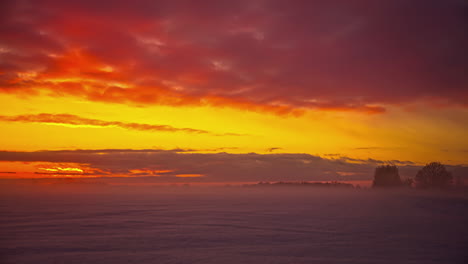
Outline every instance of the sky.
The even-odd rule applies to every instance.
[[[178,0],[106,1],[8,0],[0,2],[0,178],[114,177],[143,178],[157,181],[216,182],[347,180],[371,179],[374,166],[390,163],[398,165],[411,177],[417,168],[432,161],[440,161],[456,171],[468,167],[468,1],[460,0],[332,0],[324,1],[248,0],[231,1],[223,0],[186,1]]]

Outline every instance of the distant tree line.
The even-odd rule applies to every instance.
[[[398,169],[397,165],[386,165],[378,166],[375,170],[373,183],[373,187],[390,187],[411,186],[415,185],[416,187],[425,188],[445,188],[449,186],[452,181],[452,177],[451,173],[447,171],[444,165],[438,162],[433,162],[426,165],[421,169],[417,173],[414,179],[409,178],[403,181],[401,180]]]
[[[304,187],[340,187],[351,188],[355,187],[352,184],[339,182],[338,181],[324,182],[309,182],[305,181],[297,182],[282,182],[284,181],[276,182],[262,182],[264,181],[254,184],[245,184],[241,186],[246,187],[275,187],[273,186],[283,187],[288,186],[293,187],[297,186]]]

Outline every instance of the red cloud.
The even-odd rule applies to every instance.
[[[140,1],[130,4],[126,1],[100,2],[86,0],[77,2],[51,0],[38,2],[6,1],[0,23],[0,91],[33,94],[39,91],[46,91],[55,96],[72,95],[90,100],[143,105],[210,105],[281,114],[300,114],[306,109],[379,113],[384,111],[383,104],[399,104],[431,98],[448,101],[448,105],[466,105],[468,83],[466,49],[468,38],[464,28],[466,7],[455,1],[425,1],[424,5],[395,1],[386,4],[370,2],[362,5],[354,1],[333,0],[328,2],[304,1],[295,2],[277,1],[204,1],[196,4],[185,1]]]

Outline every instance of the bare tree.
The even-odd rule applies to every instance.
[[[448,186],[452,182],[452,177],[451,173],[447,171],[444,165],[438,162],[432,162],[423,167],[421,170],[419,170],[415,178],[417,187],[426,188],[443,188]]]

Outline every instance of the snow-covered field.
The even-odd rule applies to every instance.
[[[44,188],[40,190],[3,191],[0,195],[0,263],[113,263],[214,263],[218,264],[265,263],[441,263],[468,263],[468,200],[462,196],[411,191],[385,191],[363,190],[276,188],[180,188],[176,190],[167,190],[163,188],[130,188],[84,187],[80,189],[48,190]]]

